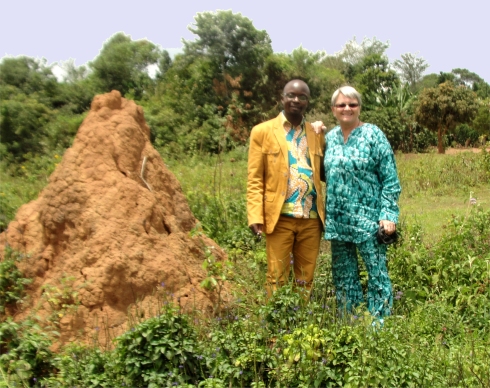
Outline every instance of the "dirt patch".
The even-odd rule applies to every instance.
[[[450,155],[464,152],[479,153],[482,151],[482,148],[448,148],[445,153]],[[487,148],[486,151],[489,152],[490,152],[490,148]]]
[[[48,185],[35,200],[21,207],[6,231],[0,235],[0,243],[26,255],[19,265],[25,276],[34,279],[28,290],[28,301],[23,308],[13,312],[19,321],[34,313],[45,322],[56,326],[61,335],[61,344],[76,340],[90,341],[96,333],[101,341],[107,341],[129,329],[128,312],[137,321],[157,312],[162,303],[171,300],[185,308],[211,312],[217,301],[217,296],[201,288],[199,283],[207,276],[201,265],[210,254],[218,260],[226,260],[225,252],[214,242],[196,230],[196,220],[191,212],[179,182],[167,168],[159,154],[150,143],[150,131],[145,121],[142,108],[114,91],[104,95],[96,96],[92,103],[90,112],[79,129],[72,147],[66,151],[61,162],[51,176]]]
[[[482,150],[482,148],[448,148],[445,150],[445,154],[442,154],[443,155],[454,155],[466,152],[469,153],[480,153]],[[399,154],[401,155],[406,159],[410,159],[419,157],[422,155],[426,155],[427,153],[402,153],[404,154]],[[432,154],[434,154],[441,155],[441,154],[438,154],[437,149],[435,146],[434,148],[430,149],[428,153]],[[490,148],[487,148],[486,151],[490,153]]]

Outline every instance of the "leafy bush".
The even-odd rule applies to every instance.
[[[414,122],[405,122],[400,119],[400,114],[396,109],[390,108],[383,108],[381,109],[362,112],[362,120],[377,125],[385,134],[390,144],[394,150],[399,150],[403,152],[426,152],[429,147],[437,144],[437,135],[433,133]]]
[[[24,255],[15,252],[11,249],[7,248],[4,253],[4,258],[0,263],[0,315],[5,313],[5,307],[21,300],[23,296],[24,287],[28,284],[30,284],[32,280],[23,277],[22,274],[16,265],[16,262],[22,259]]]
[[[201,374],[200,365],[198,358],[199,350],[199,343],[195,329],[189,322],[188,317],[169,305],[166,305],[159,316],[151,318],[135,327],[117,339],[117,346],[115,355],[119,361],[121,375],[126,376],[126,383],[131,386],[154,387],[160,387],[175,383],[181,384],[196,381]]]
[[[17,211],[21,205],[36,199],[39,193],[47,183],[50,175],[61,160],[62,153],[54,151],[53,153],[41,156],[25,155],[29,159],[21,164],[13,165],[9,165],[4,161],[0,162],[0,231],[5,230],[10,222],[13,220]]]
[[[392,254],[390,267],[394,283],[408,298],[422,300],[444,300],[452,306],[460,316],[473,325],[482,329],[488,327],[490,316],[490,213],[476,206],[470,208],[466,217],[454,217],[446,227],[442,240],[430,246],[423,242],[415,229],[406,229],[406,244],[398,247]]]
[[[21,323],[16,323],[10,317],[5,321],[0,324],[0,368],[7,373],[7,381],[13,382],[22,382],[22,384],[32,386],[40,386],[41,380],[47,377],[54,371],[53,362],[53,355],[50,349],[51,341],[47,333],[42,330],[39,326],[28,320]]]
[[[87,388],[124,386],[124,376],[118,373],[117,359],[113,351],[103,351],[97,348],[89,348],[78,344],[74,344],[65,348],[62,353],[54,358],[53,363],[59,372],[45,380],[47,387],[74,387],[78,386]]]
[[[213,320],[208,338],[208,346],[202,346],[202,363],[207,369],[209,378],[218,378],[233,386],[248,386],[252,383],[258,383],[267,377],[267,370],[275,365],[275,358],[270,347],[270,333],[259,316],[244,315],[237,311],[230,311],[224,318],[219,317]]]
[[[66,149],[71,146],[74,138],[86,115],[87,114],[73,115],[63,115],[59,114],[50,122],[46,125],[45,130],[44,142],[48,150]]]
[[[456,127],[452,136],[453,141],[462,146],[472,146],[476,145],[478,141],[479,133],[467,124],[461,124]]]
[[[43,151],[42,142],[44,133],[43,128],[49,122],[54,112],[47,106],[32,96],[28,96],[19,92],[13,97],[2,102],[2,107],[0,111],[1,142],[4,146],[3,149],[5,153],[0,155],[2,159],[7,158],[17,162],[22,162],[26,160],[26,154],[30,153],[37,154]]]

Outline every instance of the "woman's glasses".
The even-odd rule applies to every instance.
[[[338,108],[343,109],[347,107],[348,105],[351,108],[356,108],[360,105],[357,103],[351,103],[347,104],[343,103],[341,104],[336,104],[335,107]]]

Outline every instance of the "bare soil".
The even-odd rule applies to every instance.
[[[445,153],[448,154],[457,154],[463,152],[468,152],[477,153],[481,152],[482,148],[447,148]],[[485,150],[488,152],[490,152],[490,147]]]
[[[0,235],[0,245],[10,247],[25,256],[18,266],[26,277],[33,279],[27,290],[28,301],[10,311],[17,321],[33,315],[40,317],[40,324],[53,324],[60,333],[61,344],[77,341],[90,342],[96,334],[100,343],[110,343],[112,338],[128,330],[130,325],[157,312],[164,302],[173,301],[182,308],[208,313],[213,311],[220,296],[199,286],[208,274],[201,266],[208,256],[224,261],[227,255],[216,243],[201,233],[177,179],[168,169],[159,154],[150,143],[150,130],[144,119],[142,108],[131,101],[122,98],[118,91],[95,97],[88,115],[79,129],[72,147],[66,151],[61,162],[51,176],[49,183],[36,200],[22,206],[5,232]]]

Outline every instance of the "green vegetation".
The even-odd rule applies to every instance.
[[[490,205],[490,154],[484,151],[480,153],[396,155],[402,186],[402,240],[389,249],[389,267],[394,288],[395,300],[393,315],[385,320],[382,327],[360,308],[354,316],[339,315],[336,310],[332,284],[328,243],[323,243],[311,302],[307,305],[291,284],[283,288],[267,303],[264,296],[265,264],[265,242],[256,242],[246,227],[245,189],[246,177],[246,149],[237,149],[231,153],[177,160],[166,159],[167,165],[180,180],[191,207],[207,233],[227,250],[230,260],[227,266],[217,265],[210,253],[206,262],[207,277],[204,286],[217,294],[224,279],[234,284],[234,299],[228,304],[216,307],[212,318],[193,313],[189,315],[162,300],[162,309],[146,321],[133,322],[133,329],[114,340],[112,350],[96,344],[89,346],[72,344],[53,354],[49,347],[57,338],[57,332],[41,331],[35,318],[17,323],[6,317],[0,325],[0,368],[5,386],[63,387],[68,386],[101,387],[125,386],[144,387],[210,387],[239,386],[247,387],[400,386],[413,387],[490,386]],[[9,190],[2,186],[3,193],[13,197],[24,190],[36,176],[43,177],[57,159],[44,157],[26,164],[23,174],[9,180]],[[0,268],[10,268],[2,273],[0,295],[8,295],[3,304],[17,303],[23,299],[22,288],[26,281],[12,266],[11,260],[22,259],[11,252]],[[65,298],[72,298],[77,290],[69,290],[69,278],[61,292],[61,288],[47,290],[55,312]],[[367,274],[361,269],[365,283]]]
[[[228,11],[198,13],[191,28],[196,40],[184,42],[184,52],[173,58],[148,40],[135,41],[120,32],[110,38],[87,68],[64,62],[65,78],[59,81],[45,62],[26,57],[4,58],[0,63],[0,232],[5,230],[21,205],[37,198],[86,115],[95,94],[117,90],[143,107],[151,132],[151,140],[179,181],[201,227],[190,233],[205,233],[226,249],[230,261],[220,264],[209,251],[203,267],[208,273],[201,286],[218,295],[213,317],[186,314],[163,300],[155,316],[143,322],[132,322],[133,329],[115,340],[112,348],[74,344],[53,352],[60,317],[77,304],[78,294],[69,277],[44,288],[45,300],[53,314],[42,321],[34,315],[19,323],[10,316],[24,301],[24,290],[31,280],[24,278],[15,264],[25,256],[7,249],[0,265],[0,386],[66,387],[71,386],[94,387],[286,387],[362,386],[433,387],[490,386],[490,154],[484,150],[490,136],[490,84],[468,69],[454,69],[449,73],[422,75],[429,64],[410,52],[390,64],[385,52],[390,44],[374,39],[351,40],[335,55],[312,53],[300,47],[289,53],[273,53],[268,32],[257,30],[248,18]],[[306,305],[292,285],[281,288],[269,302],[264,301],[265,243],[256,241],[246,226],[246,184],[247,142],[252,126],[277,114],[283,85],[292,78],[302,78],[311,88],[308,119],[321,119],[331,128],[334,124],[329,101],[334,90],[347,82],[363,93],[362,120],[379,125],[397,153],[399,174],[402,183],[400,241],[389,249],[389,267],[395,291],[394,313],[381,326],[361,309],[351,317],[335,311],[328,242],[323,242],[311,302]],[[479,154],[440,155],[429,152],[436,144],[440,153],[447,147],[482,147]],[[233,284],[234,299],[224,306],[219,295],[225,281]],[[361,268],[365,284],[368,274]]]
[[[0,317],[3,317],[8,307],[18,302],[22,301],[24,288],[28,284],[32,281],[23,277],[16,265],[16,262],[22,259],[24,255],[18,254],[7,247],[4,252],[4,259],[0,263]]]

